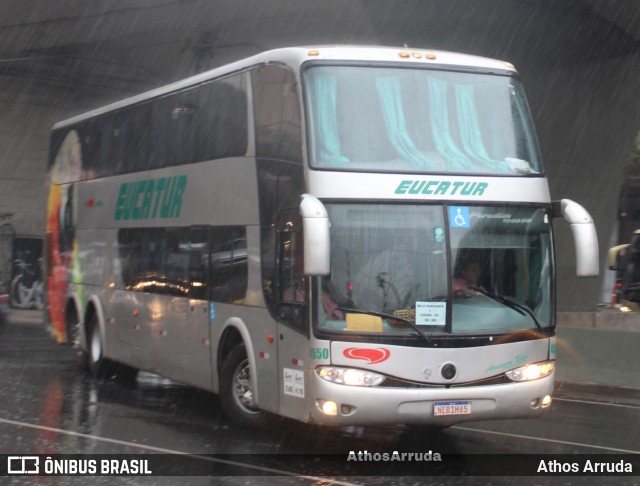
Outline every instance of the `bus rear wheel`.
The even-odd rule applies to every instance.
[[[112,361],[104,357],[103,352],[103,344],[97,319],[94,315],[89,321],[88,332],[88,340],[87,344],[88,350],[86,354],[86,366],[89,371],[90,375],[96,378],[113,378],[122,383],[128,385],[135,385],[138,372],[137,369],[124,364]]]
[[[229,418],[235,423],[241,426],[255,428],[264,426],[266,421],[266,413],[255,405],[252,387],[251,369],[244,344],[240,343],[233,348],[226,358],[221,370],[221,379],[220,398],[223,409]]]
[[[87,342],[86,365],[90,375],[96,378],[107,378],[112,371],[112,363],[103,357],[103,343],[97,318],[94,314],[90,319],[88,324],[87,333],[88,338]]]

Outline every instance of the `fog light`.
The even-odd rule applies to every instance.
[[[552,401],[552,397],[550,395],[546,395],[546,396],[532,400],[530,405],[532,409],[534,409],[543,408],[541,409],[547,408],[551,405]]]
[[[328,400],[319,400],[318,405],[322,413],[326,415],[332,416],[336,416],[338,412],[338,406],[336,402]]]
[[[354,407],[350,406],[352,405],[342,404],[340,408],[340,411],[342,415],[350,415],[353,411]]]

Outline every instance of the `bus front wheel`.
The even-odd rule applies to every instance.
[[[255,428],[264,426],[266,413],[258,408],[255,403],[252,388],[252,377],[249,362],[244,344],[235,345],[224,361],[221,371],[221,379],[220,398],[223,409],[229,418],[235,423],[242,426]]]

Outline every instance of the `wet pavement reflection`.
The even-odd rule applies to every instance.
[[[587,453],[602,452],[637,451],[638,407],[631,404],[608,410],[593,404],[559,400],[546,419],[532,421],[518,420],[457,426],[441,431],[414,427],[352,428],[330,429],[274,418],[269,430],[245,430],[232,425],[222,412],[218,398],[212,394],[179,384],[149,373],[140,373],[135,383],[92,379],[80,369],[80,357],[72,348],[55,344],[44,331],[39,315],[26,313],[14,318],[0,332],[0,442],[3,454],[125,454],[129,453],[250,454],[344,454],[346,458],[350,451],[400,451],[423,452],[432,450],[442,454],[471,453],[505,454],[510,453]],[[146,483],[140,478],[117,478],[90,479],[93,484],[159,484],[176,484],[177,477],[167,482],[157,477]],[[256,483],[297,484],[301,481],[314,482],[305,478],[264,477],[255,479]],[[225,484],[226,478],[191,478],[185,484]],[[40,478],[39,484],[77,484],[70,478]],[[383,478],[368,477],[364,482],[374,484]],[[251,477],[243,477],[244,483],[253,484]],[[441,484],[458,484],[455,479],[445,482]]]
[[[327,453],[348,452],[355,447],[374,448],[396,441],[407,432],[403,427],[377,428],[349,427],[335,430],[274,418],[271,427],[264,431],[243,430],[232,425],[223,413],[217,396],[146,372],[141,372],[135,383],[92,379],[80,370],[80,358],[72,348],[53,344],[35,318],[33,323],[9,324],[0,339],[0,384],[2,396],[6,397],[2,412],[4,418],[38,424],[45,428],[71,430],[82,434],[104,437],[117,437],[120,441],[151,445],[169,450],[206,454],[229,453]],[[111,446],[84,440],[78,437],[69,437],[61,444],[57,432],[41,429],[34,440],[36,448],[30,450],[39,454],[60,453],[60,448],[78,453],[110,452]]]

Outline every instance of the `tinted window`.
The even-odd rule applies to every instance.
[[[258,156],[298,162],[302,160],[302,150],[300,112],[295,80],[291,72],[284,68],[276,66],[267,66],[252,72],[252,77],[256,131],[256,152]]]
[[[189,292],[189,287],[186,279],[188,272],[188,229],[144,228],[146,229],[123,229],[118,232],[120,256],[123,282],[126,289],[145,292],[187,296]]]
[[[191,228],[159,228],[121,229],[118,233],[118,244],[122,276],[124,287],[129,290],[182,296],[197,299],[206,299],[209,292],[211,299],[219,302],[242,303],[246,293],[248,277],[246,234],[244,227],[193,227]]]
[[[307,280],[304,275],[303,243],[300,218],[296,211],[285,211],[279,216],[279,269],[278,282],[279,296],[278,319],[300,330],[305,330],[305,314],[307,299]]]
[[[149,127],[150,109],[148,105],[142,105],[128,111],[127,118],[127,127],[122,136],[124,152],[122,172],[129,172],[147,169],[149,156],[149,142],[150,134]]]
[[[207,83],[189,90],[175,93],[84,121],[77,126],[54,132],[52,139],[52,164],[59,150],[58,144],[70,131],[78,130],[82,146],[82,176],[73,176],[85,179],[146,170],[222,158],[246,155],[248,144],[248,106],[243,73]]]
[[[210,269],[210,276],[211,301],[235,303],[239,304],[244,301],[247,287],[248,275],[248,259],[246,239],[246,233],[244,227],[223,227],[212,229],[211,234]]]
[[[247,148],[248,123],[247,118],[247,103],[243,80],[243,76],[235,76],[208,83],[197,90],[197,96],[194,101],[195,153],[195,161],[201,161],[226,157],[242,156],[246,154]]]

